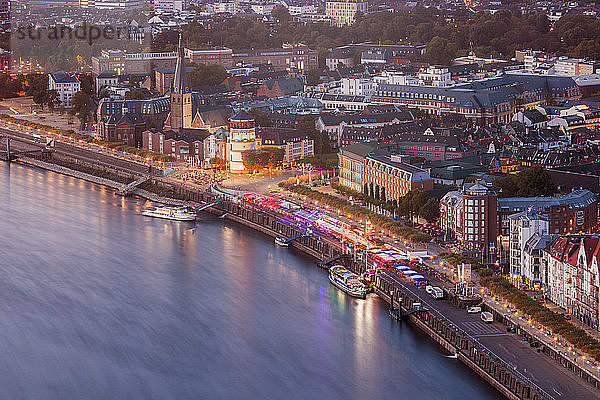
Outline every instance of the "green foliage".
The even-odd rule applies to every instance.
[[[456,45],[452,43],[447,39],[436,36],[428,42],[427,47],[427,60],[433,64],[450,65],[452,61],[455,57],[457,52]]]
[[[95,93],[95,83],[93,78],[91,74],[83,73],[78,76],[81,86],[81,90],[90,96],[93,96]]]
[[[510,174],[493,182],[494,185],[502,189],[500,195],[502,197],[524,197],[547,196],[552,196],[557,193],[557,187],[552,181],[550,173],[542,167],[536,166],[522,171],[515,175]]]
[[[152,94],[148,89],[144,88],[141,89],[135,88],[126,93],[125,99],[129,99],[136,100],[141,100],[148,99],[152,97]]]
[[[71,102],[72,107],[69,114],[76,116],[82,123],[86,122],[90,114],[91,110],[91,96],[81,90],[73,95]]]
[[[528,295],[511,284],[506,278],[494,275],[490,270],[482,270],[479,272],[481,285],[486,287],[497,296],[501,297],[512,304],[533,320],[551,329],[553,333],[561,336],[571,343],[575,347],[600,361],[600,342],[589,335],[582,329],[565,320],[563,316],[550,310]]]
[[[315,86],[319,84],[320,82],[320,74],[319,70],[315,69],[312,69],[307,72],[307,84],[311,86]]]
[[[11,42],[14,59],[29,59],[33,62],[44,66],[45,71],[53,72],[61,70],[68,71],[89,71],[91,67],[91,57],[100,55],[102,49],[121,49],[128,52],[141,52],[143,48],[149,44],[141,44],[134,40],[127,40],[127,34],[121,33],[121,39],[117,38],[117,32],[113,33],[112,37],[106,38],[102,35],[90,44],[87,35],[82,39],[77,39],[75,32],[69,33],[70,27],[59,26],[55,29],[32,29],[31,33],[26,27],[12,34]],[[102,30],[105,26],[96,26],[88,24],[87,29],[98,29]],[[65,34],[60,34],[62,29]]]
[[[431,62],[444,64],[457,53],[467,54],[472,49],[478,56],[512,57],[517,49],[530,48],[549,51],[564,55],[600,59],[600,21],[594,17],[582,15],[568,15],[563,17],[550,29],[550,22],[543,12],[522,14],[518,11],[500,11],[493,14],[482,12],[475,14],[457,13],[450,16],[433,8],[415,7],[409,11],[377,12],[362,16],[351,26],[333,27],[325,23],[295,24],[292,19],[286,20],[282,8],[272,12],[280,22],[272,32],[255,19],[238,16],[226,19],[217,18],[208,28],[197,22],[187,24],[183,29],[187,44],[192,47],[206,47],[218,44],[235,49],[280,47],[284,43],[304,43],[319,52],[320,68],[324,67],[325,57],[331,48],[353,42],[357,43],[366,41],[394,44],[401,43],[426,44],[430,53],[426,56]],[[156,46],[156,50],[172,50],[177,41],[176,35]]]
[[[313,156],[303,158],[296,161],[297,164],[309,164],[315,167],[322,168],[330,168],[338,166],[338,157],[337,153],[331,153],[329,154],[321,154]]]
[[[434,223],[439,217],[440,211],[439,204],[435,199],[429,198],[425,192],[421,190],[413,190],[404,195],[400,200],[397,210],[399,214],[406,217],[412,221],[415,217],[419,216],[427,220],[427,222]]]
[[[263,127],[268,127],[272,126],[272,123],[267,114],[258,110],[254,108],[250,109],[249,114],[254,117],[256,126]]]
[[[209,65],[201,64],[188,74],[188,81],[190,86],[193,87],[203,86],[207,85],[212,86],[221,84],[227,77],[228,75],[224,67],[220,65],[212,64]]]
[[[60,103],[60,101],[58,93],[56,90],[47,90],[45,93],[44,103],[48,105],[49,108],[52,112]]]
[[[247,150],[242,153],[242,160],[246,169],[250,171],[258,171],[267,168],[271,169],[281,165],[285,153],[283,149],[275,148],[265,148],[258,150]]]
[[[19,75],[13,79],[8,73],[0,73],[0,98],[4,98],[13,97],[17,96],[19,92],[23,89],[24,79],[23,75]]]
[[[281,23],[286,23],[291,19],[291,15],[286,7],[282,5],[278,5],[278,6],[274,8],[271,12],[272,17],[278,22]]]
[[[480,270],[484,266],[478,261],[477,261],[471,257],[464,255],[456,253],[440,253],[438,257],[442,258],[452,265],[456,266],[460,264],[470,264],[473,270]]]
[[[315,155],[331,154],[333,152],[329,140],[327,133],[318,131],[315,127],[315,115],[305,115],[298,120],[296,124],[296,128],[301,130],[310,136],[314,141],[314,149]]]

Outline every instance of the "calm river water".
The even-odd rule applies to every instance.
[[[313,261],[289,249],[275,247],[272,239],[239,226],[209,217],[195,224],[144,218],[139,212],[150,204],[143,200],[118,198],[111,190],[76,179],[15,164],[0,163],[0,399],[344,399],[496,399],[500,396],[462,364],[446,357],[419,331],[389,319],[385,305],[374,296],[364,300],[351,299],[328,284],[326,271],[317,268]]]

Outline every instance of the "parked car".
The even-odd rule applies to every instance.
[[[467,309],[467,313],[471,314],[475,314],[481,312],[482,310],[480,306],[472,306]]]

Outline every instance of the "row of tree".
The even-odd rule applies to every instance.
[[[562,315],[552,311],[510,283],[506,278],[495,275],[488,269],[483,269],[479,271],[481,285],[486,287],[496,295],[505,299],[531,318],[548,328],[552,329],[553,334],[562,336],[574,346],[590,355],[598,361],[600,361],[600,342],[588,334],[582,329],[565,320]]]
[[[304,185],[296,185],[296,178],[289,178],[291,179],[279,183],[279,186],[292,192],[305,196],[322,204],[338,210],[344,214],[353,216],[356,219],[369,220],[373,225],[386,231],[391,235],[397,235],[416,243],[428,242],[431,240],[431,236],[407,226],[401,222],[367,209],[359,205],[354,204],[343,198],[314,190]]]
[[[356,199],[373,204],[397,215],[405,217],[411,222],[416,220],[420,217],[430,223],[434,223],[439,219],[440,213],[439,202],[435,199],[429,197],[423,190],[413,190],[408,192],[398,200],[395,199],[391,200],[386,197],[385,188],[377,185],[369,184],[364,185],[362,193],[351,189],[338,183],[332,183],[332,188],[344,195]]]
[[[466,55],[470,50],[481,56],[491,56],[509,59],[517,49],[530,48],[555,52],[562,55],[600,59],[600,21],[594,17],[582,15],[567,15],[552,25],[544,13],[522,14],[518,9],[504,10],[491,14],[483,12],[473,14],[467,11],[456,11],[450,15],[433,7],[425,8],[417,7],[409,11],[379,12],[358,17],[353,26],[333,27],[325,23],[295,23],[284,9],[278,7],[273,12],[275,26],[270,28],[256,18],[235,16],[227,19],[217,19],[209,27],[197,22],[187,24],[183,29],[187,44],[194,47],[225,46],[235,49],[280,47],[283,43],[304,43],[319,51],[320,60],[324,66],[325,56],[331,48],[350,43],[369,41],[387,44],[425,44],[429,47],[426,59],[431,62],[445,64],[457,55]],[[177,42],[177,34],[165,33],[155,38],[153,45],[155,50],[173,50]]]
[[[284,150],[279,148],[262,148],[264,149],[252,150],[247,150],[242,153],[242,160],[245,168],[248,170],[253,172],[262,170],[266,168],[270,170],[282,165],[282,163],[284,156]]]

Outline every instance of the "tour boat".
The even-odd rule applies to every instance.
[[[143,215],[153,217],[166,219],[178,221],[196,221],[196,214],[190,211],[184,207],[178,207],[158,206],[151,209],[147,209],[142,212]]]
[[[365,299],[367,291],[366,287],[360,280],[358,276],[342,266],[334,266],[329,269],[329,279],[332,284],[349,295],[355,297]]]

